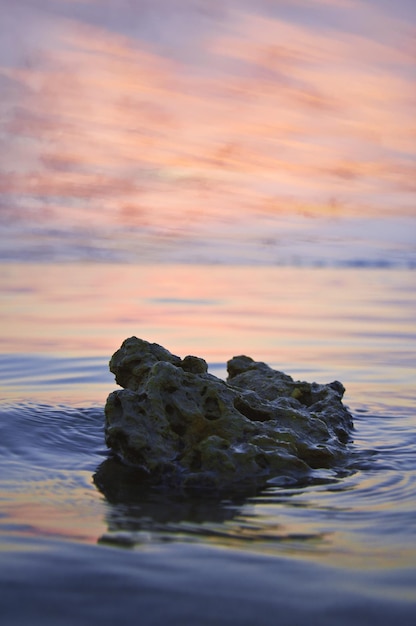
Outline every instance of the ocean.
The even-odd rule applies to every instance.
[[[413,624],[416,605],[416,535],[415,306],[414,271],[408,268],[281,266],[58,262],[28,263],[26,259],[2,264],[0,455],[1,620],[5,625],[126,623],[157,624],[319,624]],[[117,387],[108,369],[108,359],[126,337],[133,335],[162,344],[175,354],[204,356],[212,373],[225,379],[225,361],[242,352],[302,380],[328,382],[338,379],[346,386],[345,402],[352,413],[355,425],[347,471],[319,470],[310,484],[275,486],[244,496],[216,497],[159,492],[132,482],[111,459],[103,438],[105,397]]]

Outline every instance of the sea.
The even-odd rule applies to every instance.
[[[352,224],[298,217],[289,224],[276,222],[274,234],[260,238],[254,232],[188,235],[140,230],[58,232],[43,225],[4,224],[1,249],[0,428],[0,621],[6,626],[101,626],[119,624],[198,626],[248,625],[317,626],[415,625],[416,610],[416,248],[412,221],[390,219],[390,226],[368,230],[365,221]],[[344,400],[354,418],[353,440],[349,445],[347,471],[320,470],[309,483],[271,484],[258,491],[226,495],[167,493],[132,482],[114,463],[104,441],[104,407],[107,395],[117,387],[107,363],[125,338],[133,335],[160,344],[181,357],[190,353],[207,359],[210,373],[226,378],[226,360],[243,353],[301,380],[325,383],[340,379],[346,389]]]

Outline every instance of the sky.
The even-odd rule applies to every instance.
[[[309,239],[325,239],[328,255],[337,254],[341,237],[364,248],[385,246],[416,259],[414,235],[410,234],[415,217],[416,92],[415,88],[416,32],[416,5],[410,0],[221,0],[14,0],[0,0],[0,198],[1,226],[7,234],[1,258],[11,257],[20,246],[33,252],[34,238],[40,248],[46,241],[53,257],[65,245],[82,258],[88,248],[105,255],[116,251],[152,259],[180,259],[183,242],[192,242],[212,260],[234,246],[238,260],[259,258],[260,243],[266,259],[287,257],[289,239],[292,257],[304,253]]]

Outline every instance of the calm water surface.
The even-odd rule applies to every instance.
[[[133,618],[143,624],[393,624],[413,624],[416,606],[416,425],[414,392],[416,320],[415,273],[410,270],[262,268],[200,266],[64,265],[28,265],[16,263],[2,266],[0,452],[0,545],[0,612],[6,624],[100,624],[129,623]],[[108,456],[103,437],[103,407],[107,394],[116,387],[106,363],[124,338],[133,334],[162,344],[178,355],[196,354],[207,358],[211,372],[225,378],[225,360],[243,352],[301,379],[327,382],[339,378],[347,388],[345,401],[354,415],[355,429],[349,466],[345,472],[317,471],[309,485],[271,486],[262,492],[222,500],[143,490]]]

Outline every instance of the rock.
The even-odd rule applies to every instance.
[[[304,480],[313,469],[332,467],[342,464],[353,427],[351,415],[342,403],[344,388],[338,381],[328,384],[296,382],[289,376],[247,356],[236,356],[228,362],[228,380],[224,381],[208,373],[206,361],[189,355],[182,360],[159,345],[132,337],[125,340],[110,362],[110,370],[115,374],[116,382],[124,388],[109,394],[105,409],[105,435],[107,445],[126,463],[136,467],[152,482],[182,488],[198,487],[224,491],[243,484],[263,485],[272,479]]]

